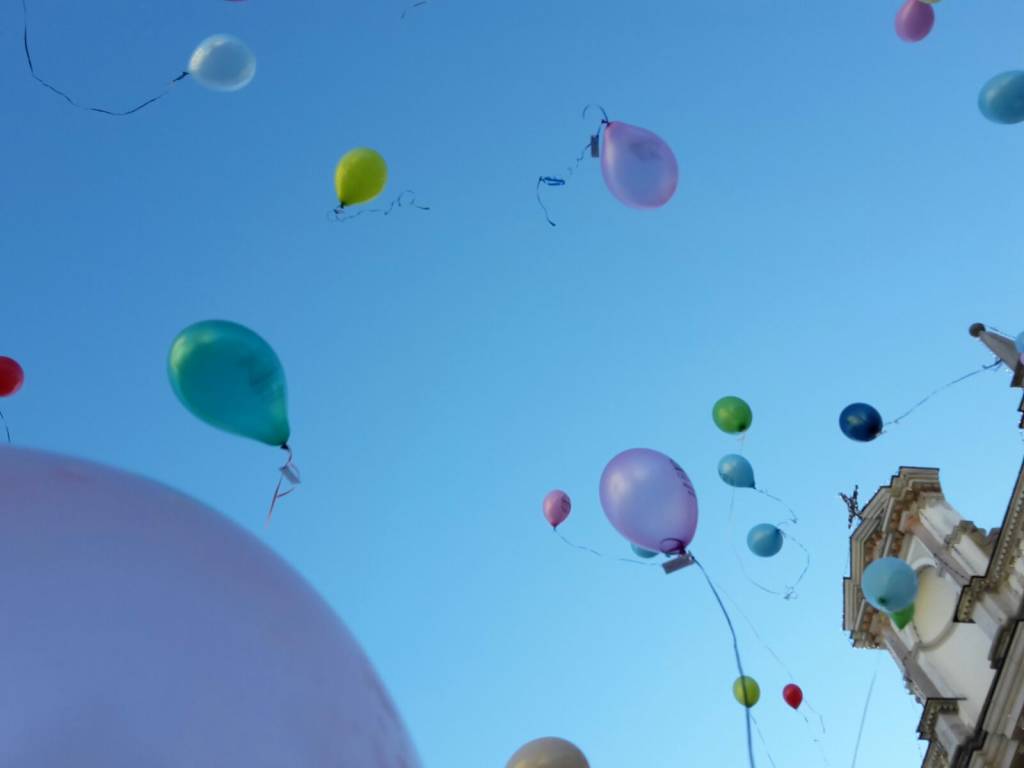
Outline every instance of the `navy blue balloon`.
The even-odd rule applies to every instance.
[[[738,488],[755,488],[754,472],[748,460],[738,454],[730,454],[723,457],[718,464],[718,471],[722,480],[729,485]]]
[[[640,547],[635,544],[630,544],[633,551],[637,556],[645,559],[649,559],[655,557],[660,553],[654,551],[648,550],[644,548]]]
[[[764,523],[752,527],[748,533],[747,542],[749,549],[756,555],[762,557],[771,557],[777,554],[783,546],[784,538],[780,529],[771,524]]]
[[[991,78],[981,89],[978,100],[979,109],[985,117],[991,121],[1002,124],[1012,124],[1024,122],[1024,71],[1008,71]]]
[[[861,581],[861,588],[866,600],[877,609],[890,614],[905,610],[915,601],[918,589],[918,577],[912,568],[903,560],[893,557],[887,557],[871,562],[864,571]]]
[[[839,417],[839,425],[844,435],[853,440],[863,442],[868,442],[876,438],[881,432],[883,428],[882,416],[873,406],[863,403],[853,403],[844,408]]]

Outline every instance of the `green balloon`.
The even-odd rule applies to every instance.
[[[749,708],[754,706],[759,701],[760,695],[760,689],[758,683],[751,677],[747,676],[743,676],[736,679],[733,686],[733,692],[734,696],[739,703]]]
[[[179,400],[195,415],[212,426],[275,446],[285,445],[290,435],[287,413],[285,376],[278,357],[266,341],[249,329],[233,322],[212,320],[190,325],[175,338],[169,354],[168,368],[171,384]]]
[[[729,434],[738,434],[746,431],[752,425],[752,412],[750,407],[743,399],[733,396],[728,396],[720,399],[714,404],[712,415],[715,423],[720,429]]]
[[[897,628],[901,630],[908,625],[914,616],[914,604],[911,605],[900,611],[890,614],[890,618]]]

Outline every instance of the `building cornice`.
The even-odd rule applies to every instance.
[[[926,699],[917,730],[921,739],[933,742],[938,740],[936,726],[939,716],[943,714],[956,714],[959,710],[959,699],[935,697]]]
[[[949,761],[948,756],[938,741],[932,741],[929,745],[921,768],[949,768]]]
[[[961,593],[956,610],[956,621],[970,623],[974,606],[984,593],[998,591],[1005,583],[1013,569],[1024,541],[1024,464],[1022,464],[1008,507],[985,574],[972,577]]]
[[[892,477],[889,484],[880,488],[861,511],[861,522],[850,538],[850,575],[844,579],[844,629],[850,633],[855,647],[878,648],[882,646],[881,632],[884,617],[865,600],[861,588],[861,580],[865,567],[875,560],[890,555],[899,556],[907,532],[903,522],[924,495],[942,495],[938,469],[902,466],[898,473]]]

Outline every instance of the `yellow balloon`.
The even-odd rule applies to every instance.
[[[526,744],[513,755],[508,762],[506,768],[589,768],[589,763],[580,749],[570,742],[559,738],[550,737],[537,739]]]
[[[367,202],[378,196],[386,185],[388,173],[387,165],[383,157],[371,148],[356,148],[348,152],[340,159],[335,172],[335,190],[340,206],[345,206]]]
[[[736,679],[733,686],[733,692],[734,696],[739,703],[747,707],[753,707],[759,701],[760,695],[760,689],[758,684],[752,677],[744,676]]]

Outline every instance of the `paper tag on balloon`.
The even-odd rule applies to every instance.
[[[599,135],[592,135],[590,138],[590,153],[593,158],[597,158],[600,156],[599,143]]]
[[[677,557],[662,564],[662,568],[666,574],[670,574],[685,568],[694,564],[694,560],[693,556],[685,552]]]
[[[281,473],[288,481],[294,485],[298,485],[301,481],[296,467],[289,463],[280,469]]]

